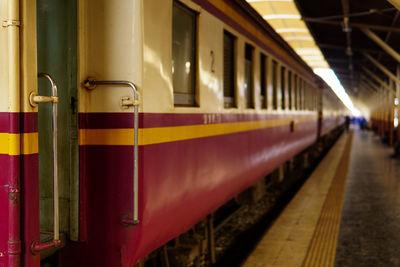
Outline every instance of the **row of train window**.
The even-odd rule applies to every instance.
[[[197,106],[196,100],[197,48],[197,17],[198,13],[192,10],[175,0],[173,3],[172,70],[174,94],[174,102],[176,106]],[[260,80],[259,78],[261,109],[270,109],[277,110],[279,106],[281,109],[298,110],[316,110],[318,100],[314,88],[296,74],[289,70],[284,66],[280,66],[276,60],[272,59],[270,65],[268,58],[265,54],[260,53]],[[236,83],[236,49],[237,37],[225,30],[223,36],[223,82],[224,108],[233,108],[237,107]],[[244,97],[245,107],[250,109],[255,107],[254,93],[254,65],[255,49],[252,45],[245,43],[244,59]],[[272,95],[271,107],[268,107],[268,77],[271,77]]]

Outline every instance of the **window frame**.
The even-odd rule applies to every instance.
[[[282,111],[286,109],[286,95],[287,97],[286,89],[287,79],[286,75],[287,71],[286,67],[284,65],[280,65],[280,81],[281,97],[280,101],[281,107],[280,105]]]
[[[292,110],[293,102],[293,83],[293,72],[291,70],[287,70],[287,89],[288,101],[287,106],[289,110]]]
[[[245,81],[247,77],[246,68],[247,55],[248,49],[250,50],[250,54],[251,60],[250,58],[251,63],[249,76],[250,80],[250,84],[249,88],[246,88],[250,91],[247,93],[251,99],[247,99],[247,98],[246,94],[243,94],[244,98],[244,103],[245,109],[253,109],[255,108],[255,104],[254,81],[254,65],[255,61],[254,59],[255,51],[255,47],[249,43],[245,42],[244,51],[245,52],[244,57],[244,81]]]
[[[272,88],[272,109],[274,110],[278,110],[278,76],[279,68],[278,61],[274,59],[272,59],[271,64],[271,72],[272,78],[271,82]]]
[[[299,110],[298,107],[299,102],[298,95],[298,78],[299,80],[297,73],[294,73],[293,81],[294,89],[294,110]]]
[[[237,108],[237,73],[237,49],[238,37],[229,31],[225,29],[223,31],[223,38],[222,47],[223,53],[222,57],[223,65],[222,63],[223,73],[223,78],[222,80],[223,84],[222,88],[223,92],[223,105],[225,109],[232,109]],[[232,96],[226,96],[225,93],[225,58],[225,36],[228,36],[232,38],[232,62],[233,60],[232,69],[232,86],[231,90],[233,94]]]
[[[173,9],[175,5],[180,8],[186,13],[193,15],[193,22],[194,22],[192,35],[193,41],[193,55],[192,53],[193,60],[193,64],[191,65],[193,76],[191,84],[192,89],[190,94],[180,93],[176,93],[175,91],[173,75],[172,73],[173,98],[174,107],[200,107],[199,94],[199,88],[198,83],[199,77],[198,73],[199,69],[198,65],[199,59],[199,49],[198,45],[199,33],[199,12],[190,7],[178,0],[173,0],[172,3]],[[177,99],[181,99],[190,96],[192,99],[191,103],[183,101],[177,101]],[[171,45],[172,57],[173,59],[173,21],[172,23],[172,41]]]
[[[260,101],[261,99],[260,108],[263,109],[268,109],[268,56],[261,52],[260,53]]]

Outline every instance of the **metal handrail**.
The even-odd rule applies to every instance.
[[[58,178],[58,113],[57,108],[58,98],[57,87],[55,83],[53,78],[49,75],[45,73],[39,73],[37,77],[46,79],[50,82],[52,90],[52,96],[50,97],[37,95],[37,93],[33,92],[30,95],[30,101],[31,105],[35,106],[40,103],[52,102],[52,116],[53,146],[53,217],[54,221],[53,230],[53,241],[42,243],[38,241],[33,242],[31,248],[32,252],[36,254],[41,251],[53,247],[57,247],[61,245],[59,229],[59,201]]]
[[[118,80],[110,81],[100,81],[88,78],[83,83],[84,87],[89,90],[93,90],[98,85],[122,86],[126,86],[131,88],[133,92],[134,96],[134,101],[131,101],[124,98],[121,102],[122,106],[126,107],[133,106],[134,108],[134,156],[133,163],[134,167],[133,178],[133,218],[129,219],[123,218],[122,221],[124,224],[135,225],[139,225],[138,210],[138,120],[138,116],[139,94],[137,88],[135,84],[129,81]]]

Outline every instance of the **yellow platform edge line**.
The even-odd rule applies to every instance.
[[[139,145],[146,145],[171,142],[207,137],[230,134],[249,131],[269,128],[286,125],[288,126],[294,121],[297,123],[307,122],[316,120],[315,116],[297,119],[266,120],[262,121],[252,121],[228,123],[192,125],[184,126],[145,128],[139,128]],[[133,128],[127,129],[80,129],[79,134],[79,145],[133,145]]]
[[[38,132],[32,133],[0,133],[0,154],[14,156],[23,154],[24,155],[34,154],[38,153]]]
[[[318,222],[302,267],[321,266],[334,266],[335,255],[336,251],[337,241],[339,233],[341,216],[343,205],[345,186],[349,164],[353,138],[353,132],[351,132],[348,137],[339,163],[322,209],[320,217]]]

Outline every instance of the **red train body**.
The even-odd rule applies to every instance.
[[[22,27],[21,38],[15,44],[22,58],[9,58],[9,63],[0,63],[10,76],[0,83],[0,183],[3,188],[0,192],[0,266],[40,266],[41,259],[56,252],[61,266],[132,266],[143,257],[190,228],[206,216],[266,175],[314,143],[317,139],[343,124],[343,107],[314,74],[268,26],[260,21],[243,1],[222,1],[182,0],[179,4],[195,11],[199,28],[197,36],[198,54],[197,62],[198,84],[194,97],[198,104],[191,107],[175,106],[171,69],[171,22],[173,1],[101,1],[87,0],[75,5],[55,2],[48,7],[38,0],[37,6],[29,1],[20,1]],[[42,69],[50,73],[54,64],[64,66],[63,57],[69,58],[69,72],[62,70],[54,74],[60,92],[59,109],[66,108],[66,113],[60,112],[60,123],[68,122],[68,135],[60,130],[60,225],[63,247],[56,250],[33,251],[34,242],[42,242],[53,225],[50,183],[39,176],[52,164],[43,163],[46,147],[38,138],[51,137],[51,132],[45,132],[44,116],[38,108],[29,104],[29,95],[37,86],[37,71]],[[224,108],[223,77],[223,35],[225,30],[237,37],[236,67],[244,64],[245,47],[253,47],[253,64],[260,63],[257,54],[266,54],[268,67],[275,62],[294,75],[279,74],[287,82],[292,79],[293,88],[282,87],[281,80],[274,89],[271,71],[262,73],[253,66],[253,108],[246,108],[242,84],[246,78],[244,67],[237,67],[236,107]],[[131,93],[122,88],[109,87],[90,91],[81,85],[88,76],[103,79],[117,79],[134,80],[140,93],[138,136],[138,225],[125,225],[122,220],[133,216],[134,159],[133,120],[132,108],[120,108],[119,104]],[[77,45],[66,46],[66,51],[54,49],[55,57],[48,53],[43,55],[41,40],[49,45],[58,35],[50,35],[49,40],[44,40],[41,19],[45,17],[59,23],[65,17],[52,17],[46,10],[67,11],[78,23],[64,31],[67,36],[73,35]],[[265,97],[261,98],[259,83],[263,74],[268,76]],[[64,97],[63,86],[77,89]],[[3,31],[4,40],[12,40],[14,34]],[[13,70],[9,66],[14,62],[21,63],[21,69]],[[0,2],[11,8],[15,4],[5,0]],[[286,108],[280,104],[274,109],[274,96],[276,103],[286,103]],[[13,87],[12,78],[21,85]],[[53,24],[57,33],[61,24]],[[117,27],[123,22],[130,22],[124,27]],[[75,57],[67,52],[75,49]],[[0,38],[0,48],[6,45]]]

